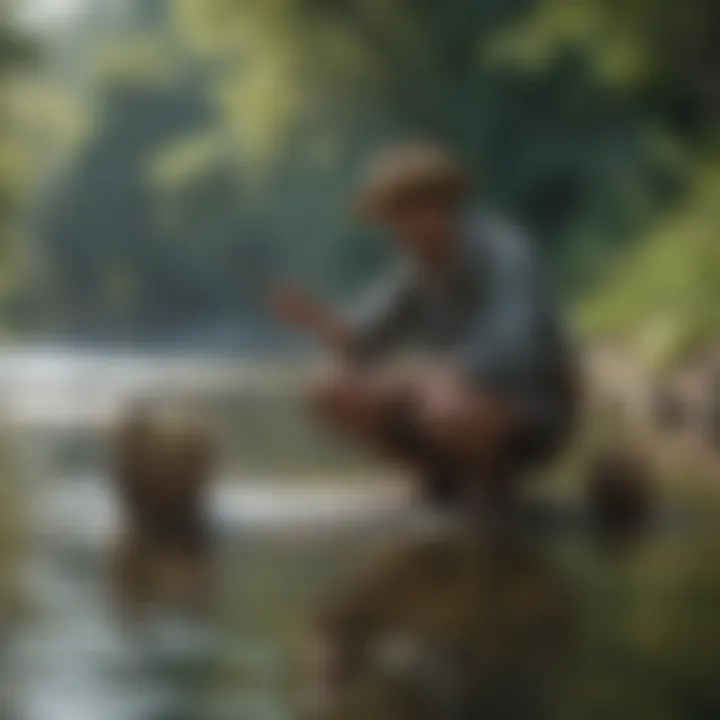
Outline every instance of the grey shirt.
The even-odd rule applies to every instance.
[[[519,229],[489,216],[476,216],[466,222],[451,262],[442,275],[429,275],[411,266],[402,268],[363,306],[355,324],[358,353],[365,357],[373,357],[404,344],[414,344],[448,358],[479,386],[526,399],[541,397],[548,401],[564,389],[571,364],[571,354],[530,244]]]

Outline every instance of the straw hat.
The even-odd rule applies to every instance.
[[[440,146],[428,143],[415,143],[397,147],[383,153],[371,162],[358,194],[357,208],[360,215],[369,220],[382,219],[400,203],[417,198],[441,197],[460,201],[469,191],[471,182],[469,173],[451,153]]]

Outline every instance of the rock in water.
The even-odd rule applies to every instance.
[[[615,538],[625,538],[639,534],[648,523],[653,502],[652,472],[640,455],[626,450],[613,450],[603,452],[591,461],[587,486],[589,509],[594,528],[604,537]]]

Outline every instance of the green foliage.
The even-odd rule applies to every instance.
[[[692,208],[700,157],[712,165],[713,86],[717,64],[709,35],[717,11],[710,0],[690,0],[688,19],[666,0],[582,0],[573,4],[556,0],[335,0],[158,0],[131,3],[126,27],[93,39],[102,52],[76,58],[79,65],[96,63],[93,105],[98,121],[42,215],[42,241],[52,259],[53,282],[43,283],[45,302],[66,319],[56,330],[94,336],[177,334],[211,321],[264,324],[260,311],[264,289],[277,276],[290,274],[326,296],[348,296],[384,266],[389,248],[360,230],[348,212],[357,173],[367,154],[397,137],[431,135],[449,142],[479,172],[486,201],[530,227],[554,268],[559,293],[572,298],[602,289],[627,249],[631,264],[636,239],[646,237],[680,201]],[[686,326],[685,310],[680,319],[656,324]],[[616,318],[626,312],[582,312]],[[677,333],[666,329],[649,333],[664,337]],[[593,328],[614,323],[591,320]]]
[[[6,303],[9,295],[17,288],[19,277],[23,268],[25,246],[22,225],[23,214],[27,207],[36,180],[31,161],[35,146],[29,132],[30,118],[25,114],[28,82],[22,80],[24,71],[33,64],[37,56],[36,47],[10,24],[7,15],[8,7],[0,7],[0,299]]]
[[[603,294],[590,300],[582,310],[584,324],[590,331],[601,334],[637,334],[653,361],[663,363],[679,360],[688,353],[717,342],[720,323],[720,244],[716,233],[720,220],[720,174],[716,165],[699,174],[696,187],[683,204],[635,250],[622,260],[609,286]]]
[[[548,248],[563,293],[574,294],[603,272],[616,250],[636,237],[677,191],[682,172],[657,139],[674,134],[650,101],[606,84],[593,54],[581,52],[586,32],[610,33],[613,24],[592,3],[532,5],[524,1],[428,3],[355,1],[336,3],[282,0],[267,3],[177,0],[179,25],[195,49],[221,63],[216,78],[221,115],[236,135],[241,157],[253,180],[265,181],[267,198],[282,196],[289,178],[312,177],[325,201],[314,198],[307,188],[295,189],[281,207],[268,202],[281,228],[294,203],[301,204],[315,221],[293,217],[293,226],[308,230],[320,255],[293,256],[293,265],[301,268],[327,261],[332,246],[348,242],[329,233],[342,223],[332,204],[343,201],[352,188],[349,178],[357,171],[358,159],[383,140],[397,136],[434,135],[451,142],[480,172],[488,199],[525,222]],[[332,147],[319,181],[309,156],[316,145]],[[575,29],[576,49],[569,55],[563,39]],[[522,54],[538,57],[530,72]],[[563,33],[543,31],[548,26],[564,28]]]
[[[527,16],[529,3],[455,0],[445,3],[358,0],[336,3],[283,0],[266,3],[177,0],[181,28],[202,52],[223,60],[217,82],[223,116],[237,134],[247,163],[281,167],[305,163],[304,149],[329,136],[346,157],[357,158],[383,138],[421,134],[439,136],[457,147],[482,173],[489,198],[518,215],[555,247],[555,260],[568,268],[562,281],[567,284],[583,255],[614,236],[621,243],[664,194],[654,187],[671,173],[643,140],[644,122],[634,103],[612,95],[592,79],[582,62],[548,61],[542,73],[529,78],[522,69],[490,61],[493,46]],[[337,178],[357,167],[339,160],[325,169]]]
[[[714,91],[718,60],[715,30],[720,20],[720,10],[715,0],[691,0],[681,6],[667,0],[580,0],[570,3],[559,0],[540,0],[534,9],[518,25],[499,37],[491,49],[495,59],[522,63],[537,70],[547,66],[554,56],[569,49],[580,52],[591,61],[593,67],[605,81],[622,89],[641,89],[651,85],[670,83],[706,102]]]
[[[674,363],[698,350],[718,343],[718,288],[720,253],[716,235],[720,189],[717,170],[720,164],[716,133],[720,116],[716,93],[720,80],[720,55],[715,31],[720,24],[720,6],[711,0],[692,0],[681,5],[660,0],[635,0],[619,3],[608,0],[586,0],[576,3],[543,0],[526,20],[504,36],[494,49],[496,61],[525,63],[534,72],[542,71],[557,54],[571,50],[585,58],[601,80],[622,94],[643,98],[654,113],[654,121],[685,147],[682,174],[690,179],[680,208],[673,207],[669,218],[661,213],[644,243],[620,262],[619,272],[611,272],[610,282],[580,312],[589,331],[602,335],[633,336],[642,353],[654,364]]]
[[[161,85],[172,79],[175,75],[177,68],[171,49],[160,39],[149,33],[138,33],[119,42],[108,42],[94,55],[93,70],[100,89],[111,84],[142,85]]]

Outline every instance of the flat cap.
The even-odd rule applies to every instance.
[[[399,204],[417,197],[424,199],[435,197],[459,200],[468,193],[471,183],[470,173],[450,152],[441,146],[429,143],[413,143],[398,146],[380,154],[370,163],[358,193],[357,210],[362,217],[371,220],[382,219]]]

